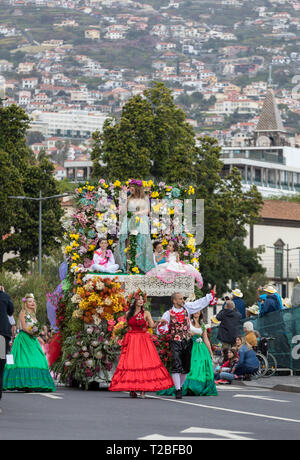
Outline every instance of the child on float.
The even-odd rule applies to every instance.
[[[147,276],[156,276],[160,280],[168,284],[170,284],[174,282],[176,276],[193,276],[200,290],[203,286],[203,280],[201,274],[190,264],[186,264],[180,260],[179,251],[178,245],[176,241],[170,240],[168,244],[167,249],[165,253],[166,262],[160,264],[146,273]]]
[[[153,244],[154,253],[153,254],[154,263],[155,267],[156,267],[161,264],[166,262],[164,249],[161,241],[155,241]]]
[[[109,248],[109,244],[107,238],[102,238],[99,242],[99,247],[94,251],[92,263],[91,268],[90,266],[91,271],[97,272],[108,273],[115,273],[120,272],[119,265],[115,263],[113,252]]]

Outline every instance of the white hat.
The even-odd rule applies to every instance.
[[[242,298],[243,297],[243,293],[238,289],[236,289],[232,291],[232,293],[234,296]]]
[[[274,286],[270,285],[266,286],[262,289],[266,292],[273,294],[277,292],[277,291]]]
[[[248,331],[253,331],[254,329],[253,323],[250,321],[248,321],[243,324],[243,328]]]

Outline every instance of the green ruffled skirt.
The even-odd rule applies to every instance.
[[[52,392],[56,391],[55,384],[50,374],[48,363],[45,355],[41,347],[37,338],[32,336],[21,330],[14,341],[11,353],[14,359],[14,364],[10,365],[6,364],[3,379],[3,390],[27,390],[41,392]]]
[[[218,396],[218,394],[214,378],[213,366],[211,358],[207,348],[204,342],[199,342],[193,341],[191,360],[191,368],[189,373],[182,388],[182,395],[209,396]],[[158,392],[155,394],[166,396],[175,396],[175,385],[172,388]]]

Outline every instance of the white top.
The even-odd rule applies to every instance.
[[[191,316],[190,315],[198,312],[202,310],[208,306],[213,299],[213,295],[210,293],[205,296],[193,302],[189,302],[185,303],[184,307],[177,309],[179,308],[172,307],[173,311],[179,313],[185,310],[187,311],[189,317]],[[170,320],[170,309],[163,314],[162,319],[166,320],[167,324],[160,326],[160,328],[163,333],[168,331]]]
[[[13,316],[8,316],[8,319],[11,326],[15,325],[16,324]]]

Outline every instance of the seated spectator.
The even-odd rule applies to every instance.
[[[255,332],[254,331],[254,327],[252,322],[250,321],[248,321],[243,324],[244,334],[245,332],[245,340],[254,348],[256,348],[258,344],[257,341],[257,337]]]
[[[236,347],[232,347],[228,352],[228,361],[223,364],[215,375],[216,382],[217,384],[221,383],[228,384],[226,383],[230,383],[235,379],[237,379],[237,377],[233,372],[233,370],[237,364],[239,360],[238,351]]]
[[[240,328],[240,320],[242,316],[240,312],[236,310],[235,305],[233,301],[227,301],[224,309],[219,312],[216,316],[216,319],[221,323],[219,327],[218,334],[217,338],[222,342],[223,348],[231,348],[231,346],[235,344],[236,338],[239,334]]]
[[[259,362],[255,352],[249,343],[246,342],[245,337],[242,337],[241,341],[241,345],[239,348],[239,360],[235,367],[232,369],[232,373],[236,374],[238,377],[242,377],[246,380],[251,380],[251,376],[257,372],[259,368]]]

